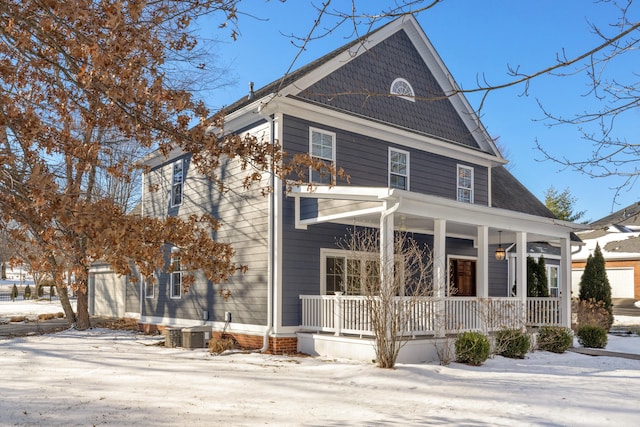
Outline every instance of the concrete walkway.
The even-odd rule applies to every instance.
[[[615,352],[599,349],[591,348],[578,347],[574,348],[570,348],[566,351],[592,356],[599,356],[616,357],[629,359],[636,360],[640,360],[640,354],[635,354]]]

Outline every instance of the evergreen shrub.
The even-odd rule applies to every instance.
[[[530,348],[530,338],[528,334],[518,329],[505,329],[497,332],[495,340],[496,353],[502,356],[510,358],[516,358],[523,359]]]
[[[27,285],[24,290],[24,299],[26,300],[31,299],[31,289],[29,285]]]
[[[579,342],[583,347],[594,348],[605,348],[608,340],[607,335],[607,331],[604,327],[590,324],[587,325],[579,326],[576,332],[577,337]]]
[[[537,343],[537,347],[541,350],[557,353],[563,353],[573,345],[573,336],[571,330],[568,328],[557,326],[544,326],[539,329]]]
[[[465,363],[470,365],[477,366],[481,365],[489,357],[490,351],[490,346],[488,338],[480,332],[467,331],[462,333],[457,336],[455,344],[456,356],[456,362]]]

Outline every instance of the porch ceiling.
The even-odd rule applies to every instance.
[[[393,211],[395,229],[419,233],[432,234],[434,229],[434,222],[437,218],[446,220],[446,236],[453,237],[476,239],[478,226],[488,226],[490,243],[498,243],[498,231],[502,231],[500,240],[504,246],[514,242],[518,231],[527,232],[527,241],[553,241],[560,238],[566,238],[569,232],[582,230],[587,226],[549,218],[545,218],[487,206],[468,204],[440,197],[409,192],[395,189],[375,187],[317,187],[310,190],[305,187],[295,187],[289,195],[296,198],[296,225],[303,227],[319,223],[328,222],[351,225],[379,227],[382,212],[386,209]],[[300,217],[300,199],[317,199],[317,205],[315,214],[304,218]]]

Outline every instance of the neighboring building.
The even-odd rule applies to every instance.
[[[589,225],[590,230],[578,233],[585,245],[581,250],[572,256],[573,280],[573,296],[577,297],[579,293],[579,284],[588,256],[594,252],[597,243],[599,244],[603,255],[608,279],[612,289],[612,298],[622,298],[640,300],[640,203],[635,203],[590,224]]]
[[[478,298],[493,297],[497,304],[516,304],[529,325],[552,324],[570,325],[571,232],[582,227],[558,220],[502,166],[506,163],[414,18],[407,15],[254,92],[227,108],[225,132],[250,133],[271,142],[278,141],[289,155],[305,153],[344,169],[350,176],[350,184],[339,181],[335,187],[325,186],[327,177],[313,172],[309,180],[318,186],[311,191],[304,185],[287,192],[278,177],[272,182],[277,190],[264,197],[258,187],[244,191],[240,181],[246,174],[235,161],[226,161],[218,172],[229,191],[224,193],[193,169],[189,153],[175,152],[168,159],[159,154],[148,159],[149,172],[145,175],[142,214],[152,216],[181,215],[208,212],[224,223],[215,238],[232,244],[236,252],[235,262],[248,265],[248,273],[235,275],[227,282],[212,286],[200,275],[185,295],[180,290],[180,273],[158,272],[156,284],[141,282],[140,323],[148,327],[207,325],[233,334],[240,343],[275,352],[303,351],[308,353],[371,359],[371,330],[351,323],[346,308],[343,316],[334,317],[333,307],[364,300],[351,291],[348,300],[340,295],[348,278],[333,267],[349,264],[349,253],[338,249],[335,242],[352,226],[380,228],[383,242],[389,243],[395,229],[407,230],[431,247],[434,255],[434,278],[447,326],[439,331],[426,326],[413,331],[413,335],[430,337],[480,327],[483,320],[471,308]],[[526,255],[540,246],[553,247],[557,274],[557,297],[545,299],[545,310],[538,309],[539,300],[526,298]],[[431,356],[421,347],[431,340],[415,340],[399,360],[425,360]],[[497,249],[508,249],[505,261],[497,261],[494,255]],[[379,255],[381,260],[392,260],[386,244]],[[451,285],[457,289],[456,295],[446,294]],[[547,317],[535,320],[538,310]],[[160,190],[146,191],[152,185]]]

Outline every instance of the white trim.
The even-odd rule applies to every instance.
[[[274,285],[273,310],[275,317],[272,327],[275,334],[283,333],[284,328],[282,320],[283,316],[282,310],[283,280],[282,274],[283,268],[282,262],[283,258],[283,201],[284,195],[282,190],[282,180],[276,176],[275,178],[274,193],[276,197],[275,202],[274,213],[276,220],[274,221],[275,231],[275,240],[274,244],[275,248],[275,268],[274,275],[275,281]],[[284,136],[283,115],[280,113],[274,117],[275,134],[277,135],[277,140],[281,142],[284,140]]]
[[[173,271],[169,273],[170,275],[170,299],[177,300],[181,299],[182,295],[182,271]],[[174,282],[174,275],[177,275],[175,274],[179,274],[180,278],[180,289],[178,294],[176,295],[174,292],[175,283]]]
[[[334,169],[338,168],[337,167],[336,162],[336,133],[315,127],[309,127],[309,150],[308,152],[310,157],[319,159],[325,161],[330,161]],[[324,157],[317,155],[313,154],[313,135],[314,133],[331,137],[331,157]],[[326,185],[326,183],[314,182],[312,180],[312,176],[313,170],[310,166],[308,181],[317,185]],[[335,181],[335,174],[330,177],[331,181]]]
[[[184,196],[185,170],[185,165],[184,158],[180,158],[170,163],[171,165],[171,172],[170,203],[170,207],[177,207],[183,204]],[[174,190],[177,184],[175,181],[176,171],[176,167],[180,162],[181,166],[180,189],[180,199],[179,203],[174,203],[175,193],[174,195]]]
[[[475,190],[475,177],[474,168],[470,166],[461,164],[457,164],[456,173],[456,189],[455,200],[461,202],[470,204],[474,204]],[[460,170],[466,170],[470,171],[471,178],[470,187],[464,187],[460,186]],[[460,199],[459,190],[470,190],[470,199],[468,202]]]
[[[410,152],[408,151],[389,146],[388,149],[388,186],[391,188],[399,188],[397,187],[392,187],[391,182],[391,177],[392,173],[391,168],[391,155],[393,151],[399,154],[404,154],[406,158],[406,162],[405,166],[406,168],[406,172],[404,176],[406,180],[406,188],[400,188],[401,190],[410,191]],[[403,176],[402,174],[398,173],[394,173],[394,175]]]
[[[148,284],[149,280],[145,277],[141,277],[140,279],[143,285],[144,293],[144,299],[151,299],[155,298],[155,293],[156,285],[157,285],[154,280],[151,280],[151,288],[153,291],[150,295],[147,291],[149,283]]]
[[[560,272],[560,265],[550,264],[546,264],[546,270],[548,286],[548,292],[549,296],[554,297],[558,297],[560,296],[561,288],[560,281],[561,283]],[[551,275],[550,273],[552,269],[556,269],[556,281],[557,281],[556,285],[557,285],[555,289],[557,289],[558,294],[556,295],[552,295],[551,292],[552,287],[551,286]]]
[[[449,157],[487,167],[506,164],[507,160],[455,141],[419,133],[411,129],[399,127],[377,122],[365,117],[333,110],[311,103],[289,98],[277,98],[277,107],[282,113],[290,115],[313,122],[320,122],[331,123],[332,127],[367,136],[400,146]]]
[[[406,79],[402,78],[397,78],[391,83],[389,93],[396,96],[396,97],[404,99],[415,103],[415,92],[412,86]],[[407,86],[410,91],[410,95],[401,94],[393,90],[397,83],[403,83]]]
[[[445,291],[445,297],[450,297],[449,292],[451,288],[451,273],[450,268],[451,260],[455,259],[475,261],[476,265],[476,295],[478,292],[477,286],[478,264],[478,256],[458,255],[451,253],[452,254],[447,254],[446,259],[446,283],[447,285]],[[475,296],[478,297],[478,295]]]

